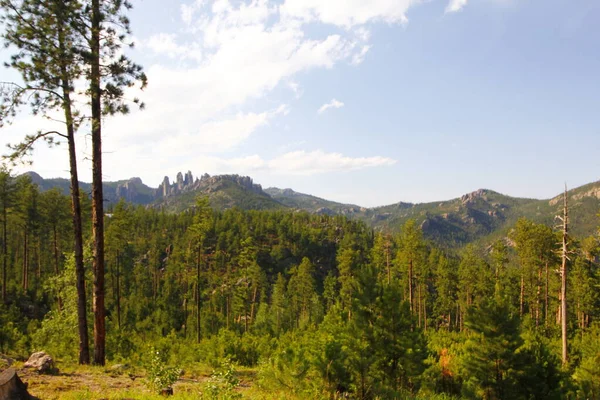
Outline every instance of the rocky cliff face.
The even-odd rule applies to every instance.
[[[246,190],[256,194],[262,194],[263,192],[261,185],[255,184],[251,178],[247,176],[231,175],[225,175],[211,176],[208,174],[204,174],[199,178],[194,179],[190,170],[184,175],[180,172],[177,174],[175,182],[171,184],[168,176],[164,177],[163,181],[156,191],[156,199],[172,197],[183,193],[197,191],[202,191],[206,193],[218,191],[224,182],[228,182],[236,184]]]

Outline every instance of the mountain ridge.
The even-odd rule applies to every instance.
[[[437,242],[451,246],[461,245],[505,232],[522,216],[539,223],[552,225],[554,216],[560,214],[564,192],[549,199],[542,199],[513,197],[488,189],[479,189],[449,200],[420,203],[399,202],[375,207],[362,207],[357,205],[337,202],[285,188],[270,187],[264,190],[248,176],[232,175],[203,175],[195,178],[189,170],[185,175],[179,172],[173,182],[166,176],[158,188],[152,188],[144,184],[140,178],[136,177],[125,180],[104,183],[106,201],[110,204],[123,199],[131,203],[160,208],[173,212],[179,212],[193,207],[197,194],[207,195],[213,207],[221,210],[235,207],[248,210],[300,210],[316,214],[341,215],[362,221],[377,230],[396,231],[409,219],[414,219],[422,228],[425,236]],[[598,226],[597,215],[600,210],[600,181],[595,181],[568,191],[573,231],[576,235],[588,235],[594,233]],[[69,190],[69,181],[61,178],[45,179],[33,171],[26,174],[44,190],[58,186],[65,194]],[[81,183],[82,190],[88,192],[92,189],[90,183]]]

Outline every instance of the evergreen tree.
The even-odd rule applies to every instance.
[[[1,13],[0,20],[5,23],[5,32],[3,38],[6,44],[15,46],[18,50],[11,58],[10,66],[21,73],[25,86],[21,86],[11,83],[4,86],[2,92],[3,102],[0,106],[0,127],[7,118],[15,115],[17,108],[29,99],[34,114],[46,115],[55,110],[63,110],[66,134],[53,130],[41,130],[34,134],[28,134],[21,143],[12,146],[13,152],[9,158],[14,161],[30,153],[38,140],[44,140],[53,146],[56,136],[67,139],[69,150],[69,155],[74,245],[77,278],[79,341],[80,351],[79,362],[83,364],[89,363],[89,351],[86,312],[86,301],[83,260],[83,245],[80,198],[75,145],[75,133],[81,121],[73,100],[75,90],[74,82],[82,77],[81,38],[76,28],[82,9],[80,1],[0,0]]]
[[[424,254],[425,246],[422,235],[421,229],[416,226],[416,222],[411,219],[406,222],[402,227],[398,239],[398,249],[396,262],[398,267],[405,272],[405,277],[404,282],[406,282],[407,294],[405,298],[409,301],[410,309],[414,313],[416,306],[415,285],[415,277],[421,274],[424,262]]]
[[[497,400],[525,398],[519,390],[519,372],[523,367],[517,351],[523,343],[520,334],[518,317],[510,313],[509,309],[504,302],[496,297],[496,301],[486,301],[475,307],[469,308],[464,322],[470,331],[465,350],[464,367],[465,382],[463,395],[469,398],[481,398],[487,400]]]

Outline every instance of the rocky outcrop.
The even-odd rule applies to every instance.
[[[488,190],[484,189],[479,189],[479,190],[466,194],[461,197],[461,201],[463,205],[468,205],[473,203],[478,199],[482,199],[486,201],[487,201],[487,198]]]
[[[261,194],[263,193],[261,185],[255,184],[251,178],[247,176],[233,175],[225,175],[211,176],[205,173],[198,179],[194,180],[193,174],[189,170],[184,176],[180,171],[177,175],[174,184],[169,184],[169,178],[165,177],[162,183],[157,190],[157,198],[166,198],[183,193],[195,191],[202,191],[206,193],[210,193],[218,190],[223,183],[230,182],[240,186],[244,189],[254,193]]]
[[[122,198],[129,202],[133,202],[135,197],[137,197],[138,193],[137,189],[136,184],[141,185],[142,183],[141,178],[133,178],[133,179],[123,184],[117,186],[116,191],[116,195],[119,199]]]
[[[192,171],[188,171],[185,175],[184,180],[184,185],[187,186],[191,185],[194,182],[192,173],[190,172]]]
[[[573,201],[578,201],[588,197],[600,200],[600,186],[594,186],[589,189],[577,192],[569,196],[568,200]],[[564,194],[560,195],[555,197],[549,201],[549,205],[554,206],[558,205],[563,203]]]

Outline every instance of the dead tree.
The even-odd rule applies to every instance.
[[[568,210],[567,187],[565,183],[565,188],[563,206],[563,215],[555,217],[562,222],[561,226],[562,232],[562,241],[561,256],[562,262],[560,271],[561,281],[561,295],[560,318],[562,334],[562,362],[564,366],[568,361],[568,350],[567,327],[567,276],[568,272],[567,267],[567,261],[570,260],[568,256]]]

